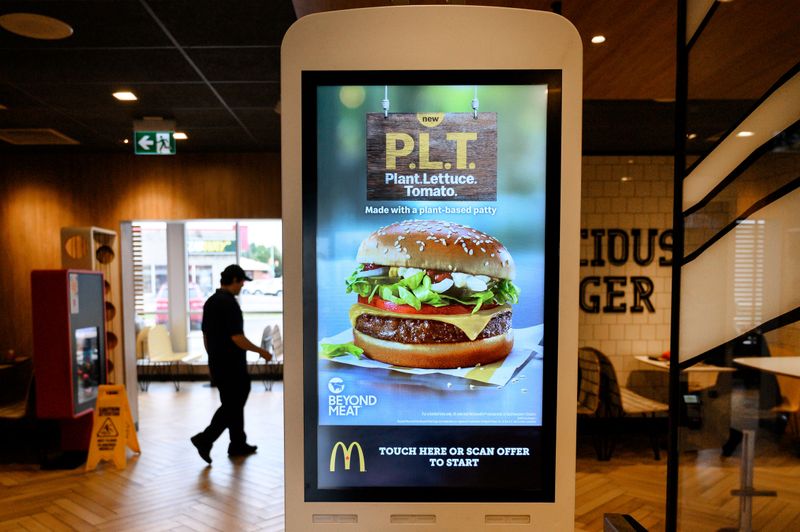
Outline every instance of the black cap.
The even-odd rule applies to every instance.
[[[230,284],[236,279],[241,279],[247,281],[252,281],[252,278],[246,275],[245,271],[237,264],[231,264],[224,269],[221,273],[221,283],[224,285]]]

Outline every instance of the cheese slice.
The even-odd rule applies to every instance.
[[[368,314],[405,319],[432,320],[448,323],[457,327],[471,340],[475,340],[492,318],[501,313],[511,311],[510,305],[502,305],[491,309],[481,310],[473,314],[446,315],[442,314],[409,314],[393,312],[356,302],[351,308],[349,314],[351,325],[355,326],[356,319],[362,314]]]

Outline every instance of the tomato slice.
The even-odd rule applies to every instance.
[[[368,302],[368,298],[364,296],[358,296],[359,303],[375,307],[384,310],[403,314],[444,315],[471,314],[473,307],[457,304],[452,304],[442,307],[438,307],[422,304],[420,311],[411,306],[406,304],[399,304],[388,301],[376,296],[372,297],[372,302]],[[496,303],[491,305],[483,305],[480,309],[488,309],[496,307]]]

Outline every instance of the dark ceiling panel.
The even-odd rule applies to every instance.
[[[0,104],[12,109],[29,108],[41,105],[38,101],[14,86],[0,83]],[[2,119],[2,115],[0,115],[0,122]]]
[[[240,83],[214,83],[213,86],[230,107],[274,107],[280,98],[280,86],[278,82],[265,82],[247,83],[244,82]]]
[[[67,136],[80,142],[80,146],[102,151],[114,149],[115,141],[120,140],[129,133],[130,127],[117,126],[115,135],[115,129],[107,127],[111,117],[103,117],[102,122],[94,122],[90,117],[82,116],[76,120],[65,114],[55,113],[45,109],[31,109],[22,111],[12,111],[0,119],[0,127],[7,128],[44,128],[53,129],[62,133]],[[10,144],[0,141],[0,151],[13,151],[16,147]]]
[[[296,19],[291,0],[145,0],[181,46],[229,46],[280,45],[286,31]],[[202,12],[202,17],[196,16]]]
[[[242,151],[265,150],[263,144],[253,140],[245,131],[238,127],[232,128],[186,128],[186,132],[189,138],[185,141],[178,141],[177,148],[178,153],[184,152],[203,151]]]
[[[280,117],[272,108],[258,109],[249,108],[247,109],[234,109],[234,111],[239,118],[249,130],[271,128],[276,128],[279,132],[280,126]]]
[[[238,123],[228,110],[221,108],[217,109],[174,109],[174,113],[173,117],[176,121],[176,128],[182,130],[187,128],[210,127],[225,127],[232,128],[239,127]]]
[[[188,55],[210,82],[237,81],[280,81],[280,49],[276,47],[266,47],[264,48],[196,48],[187,50]]]
[[[52,106],[68,109],[81,110],[90,107],[102,109],[125,109],[135,113],[146,114],[148,108],[158,107],[167,108],[177,107],[198,108],[216,108],[221,107],[220,101],[204,83],[156,84],[128,84],[98,83],[85,84],[75,83],[44,83],[40,84],[21,84],[16,86],[22,91]],[[139,99],[133,102],[120,102],[112,96],[112,92],[123,89],[133,91]]]
[[[0,50],[0,79],[17,83],[58,82],[98,82],[201,81],[196,73],[185,60],[178,51],[162,49],[117,49],[113,50],[95,49],[58,49],[54,50]]]
[[[0,14],[20,12],[40,14],[56,18],[70,25],[74,31],[73,35],[65,39],[56,41],[42,41],[19,36],[0,29],[0,48],[19,47],[44,49],[84,47],[145,47],[168,46],[170,42],[149,14],[145,11],[137,0],[41,0],[27,1],[3,0],[0,4]]]
[[[280,152],[280,128],[268,127],[267,128],[255,129],[250,130],[254,137],[263,145],[266,150],[271,151]]]
[[[51,110],[46,108],[11,108],[8,110],[0,111],[0,127],[5,128],[50,128],[59,129],[81,127],[77,122],[65,114],[55,113]]]

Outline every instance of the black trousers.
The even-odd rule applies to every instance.
[[[215,412],[209,425],[203,432],[203,439],[209,443],[216,441],[226,429],[228,429],[231,447],[241,446],[246,443],[246,435],[244,429],[244,408],[251,389],[250,378],[245,369],[244,373],[233,375],[215,375],[214,380],[220,395],[221,405]]]

